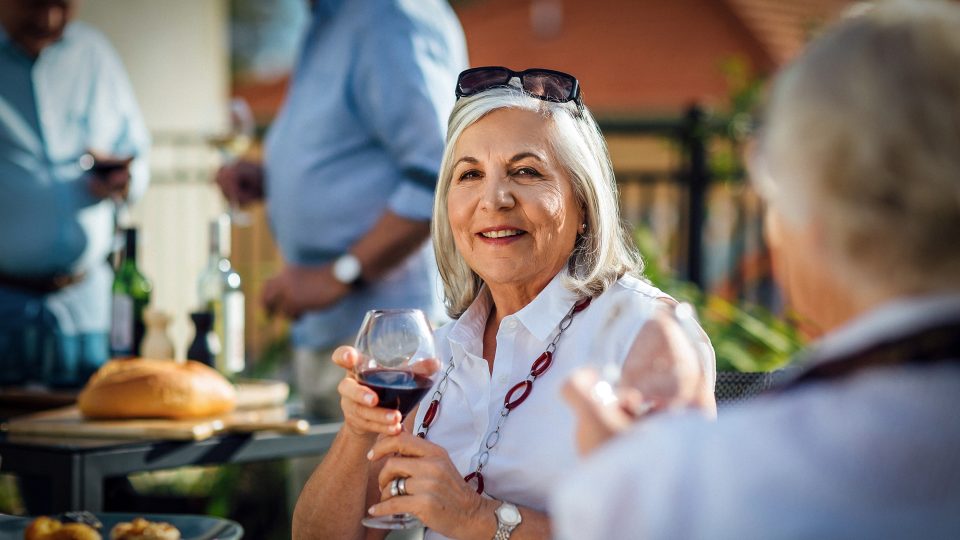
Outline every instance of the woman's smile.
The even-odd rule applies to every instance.
[[[526,235],[526,231],[516,228],[504,226],[496,226],[487,228],[477,233],[477,234],[485,243],[497,246],[508,245],[520,240]]]

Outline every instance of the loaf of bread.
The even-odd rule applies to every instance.
[[[78,404],[81,412],[85,417],[98,419],[115,418],[160,418],[181,419],[214,416],[232,411],[236,402],[236,394],[233,385],[214,369],[195,361],[180,363],[169,360],[130,359],[108,361],[93,375],[79,395]]]

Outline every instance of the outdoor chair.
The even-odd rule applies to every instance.
[[[785,379],[787,375],[784,369],[771,372],[749,372],[718,371],[715,389],[715,395],[718,407],[722,409],[733,404],[745,401],[754,397],[774,386]]]

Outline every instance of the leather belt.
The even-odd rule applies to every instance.
[[[58,274],[42,276],[18,276],[0,273],[0,286],[24,290],[36,293],[47,294],[52,293],[79,282],[85,278],[85,272],[80,272],[75,274]]]

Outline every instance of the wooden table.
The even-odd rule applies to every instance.
[[[313,423],[307,434],[287,434],[263,431],[246,434],[225,434],[198,441],[122,440],[26,436],[0,433],[0,456],[2,460],[2,472],[44,479],[54,488],[49,512],[54,513],[73,510],[103,511],[104,481],[108,478],[139,472],[174,468],[191,465],[212,465],[249,462],[301,456],[323,454],[330,446],[341,425],[337,423]]]

